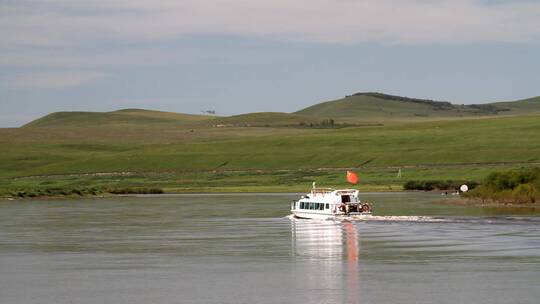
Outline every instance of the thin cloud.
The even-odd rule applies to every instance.
[[[10,50],[0,51],[0,66],[25,67],[56,67],[58,66],[72,68],[99,68],[124,67],[129,67],[151,65],[163,63],[172,63],[182,62],[184,57],[190,57],[190,53],[175,51],[168,51],[157,48],[147,48],[123,50],[109,49],[98,51],[90,51],[63,49],[30,49],[26,48],[20,51]]]
[[[333,44],[377,43],[394,45],[401,44],[536,43],[540,43],[540,2],[532,1],[442,0],[295,0],[215,0],[208,2],[189,0],[178,1],[166,0],[119,0],[101,1],[79,0],[12,0],[0,4],[0,66],[19,67],[37,67],[81,69],[108,69],[122,67],[207,61],[205,56],[219,59],[222,55],[215,50],[170,49],[162,46],[182,38],[200,35],[220,35],[252,38],[263,40]]]
[[[4,40],[2,46],[15,45],[69,46],[109,40],[133,42],[174,39],[184,35],[207,33],[251,36],[275,39],[327,43],[354,43],[365,42],[414,44],[431,43],[516,42],[518,43],[539,42],[540,36],[540,3],[529,1],[506,1],[490,2],[475,0],[408,0],[396,1],[388,0],[366,1],[342,0],[300,0],[296,1],[280,0],[265,1],[243,0],[216,0],[209,2],[189,0],[182,1],[150,0],[75,1],[59,0],[44,0],[38,1],[23,0],[2,5],[1,12],[0,32]]]
[[[17,74],[13,76],[4,78],[2,82],[2,85],[8,88],[15,89],[53,89],[75,87],[94,82],[108,75],[104,73],[91,71],[49,71],[47,72],[29,73]]]

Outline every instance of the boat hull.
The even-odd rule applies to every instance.
[[[307,219],[330,220],[336,220],[367,217],[373,216],[371,212],[358,213],[340,214],[336,214],[320,212],[306,212],[294,210],[292,213],[295,218],[303,219]]]

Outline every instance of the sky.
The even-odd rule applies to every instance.
[[[17,127],[46,114],[58,111],[108,111],[126,108],[140,108],[189,113],[215,110],[219,116],[264,111],[292,112],[319,102],[335,99],[357,92],[378,92],[464,104],[512,100],[540,95],[540,0],[206,0],[110,0],[106,1],[68,0],[0,0],[0,127]]]

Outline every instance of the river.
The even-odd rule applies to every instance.
[[[366,193],[361,198],[374,202],[376,217],[372,220],[349,222],[298,220],[287,217],[289,204],[298,195],[288,194],[231,194],[124,197],[74,200],[29,200],[0,202],[0,302],[28,304],[99,303],[131,304],[140,303],[374,303],[539,303],[540,292],[540,211],[533,208],[484,208],[450,205],[439,202],[443,197],[430,193]]]

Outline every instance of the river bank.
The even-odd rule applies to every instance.
[[[129,171],[92,173],[73,173],[8,177],[0,178],[0,197],[33,197],[56,196],[91,196],[111,194],[150,193],[152,189],[160,193],[208,193],[225,192],[229,193],[242,192],[307,192],[314,181],[319,187],[350,188],[345,179],[346,168],[317,168],[317,169],[261,170],[240,170],[236,171],[224,170],[177,172],[133,172]],[[466,180],[479,181],[496,168],[508,168],[504,165],[493,167],[489,165],[479,165],[469,166],[458,165],[454,166],[424,166],[403,168],[389,167],[377,167],[347,168],[358,173],[361,181],[354,187],[362,191],[401,191],[406,181],[462,181]]]
[[[512,169],[508,171],[495,171],[489,167],[469,167],[465,168],[451,167],[410,168],[399,171],[402,175],[396,175],[395,168],[376,168],[357,169],[360,175],[360,184],[352,186],[345,181],[343,168],[320,168],[316,170],[305,169],[295,170],[277,170],[185,172],[151,172],[141,173],[131,172],[89,173],[20,177],[0,179],[0,198],[12,199],[110,197],[118,195],[171,194],[194,193],[307,193],[315,181],[318,187],[347,188],[353,187],[363,192],[394,192],[406,190],[445,192],[455,192],[463,182],[473,189],[465,194],[453,204],[472,205],[521,205],[535,202],[538,193],[533,182],[521,183],[532,179],[539,171],[533,167],[529,169]]]
[[[457,197],[459,198],[455,198],[439,201],[438,203],[449,205],[461,206],[482,207],[497,207],[520,208],[536,208],[540,207],[540,203],[536,202],[537,203],[521,203],[510,201],[503,202],[494,200],[485,200],[477,198]]]
[[[60,191],[66,194],[39,195],[44,192],[35,192],[25,193],[17,192],[10,194],[0,196],[0,199],[6,200],[21,199],[33,199],[37,200],[42,199],[66,199],[89,198],[103,198],[127,196],[150,195],[159,195],[202,194],[235,194],[248,193],[252,194],[267,193],[281,194],[300,193],[305,193],[310,191],[310,185],[299,185],[295,186],[267,186],[245,187],[223,187],[201,188],[172,188],[158,189],[154,188],[149,191],[145,191],[139,188],[127,189],[118,189],[111,192],[105,191],[100,191],[93,194],[87,191],[78,191],[74,192],[66,189]],[[362,192],[406,192],[398,185],[390,186],[384,185],[364,185],[356,187]]]

